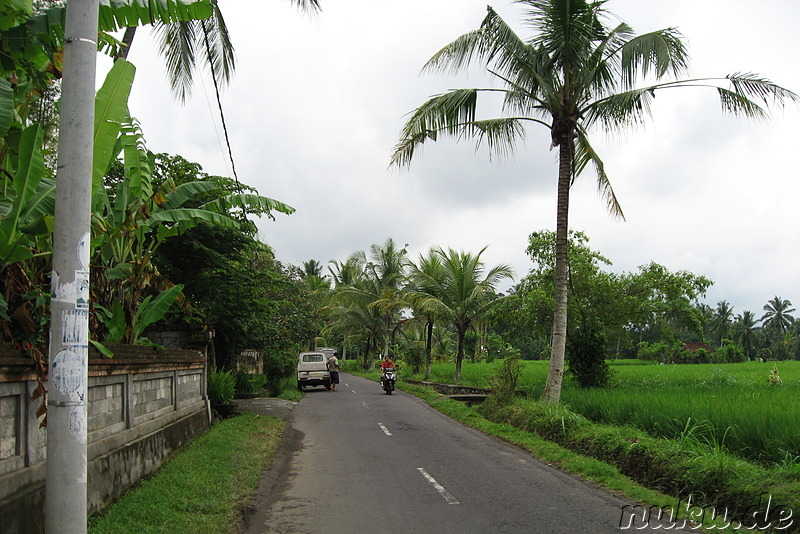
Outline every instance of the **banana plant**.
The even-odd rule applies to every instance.
[[[136,344],[144,341],[143,334],[146,328],[163,317],[181,293],[184,285],[175,285],[157,295],[154,300],[152,294],[145,298],[138,307],[134,316],[133,324],[128,325],[125,319],[126,317],[121,301],[115,300],[110,311],[103,306],[95,305],[98,320],[104,324],[108,331],[104,339],[104,343],[123,343]],[[93,344],[104,353],[106,349],[102,344],[97,343]]]
[[[112,331],[111,338],[123,338],[133,343],[162,306],[173,304],[180,290],[160,279],[150,260],[160,244],[202,222],[234,227],[239,223],[228,215],[235,209],[271,215],[273,211],[292,213],[294,209],[278,201],[257,195],[242,194],[228,195],[198,206],[189,204],[195,198],[216,188],[212,183],[199,181],[176,186],[168,181],[158,184],[153,183],[153,155],[147,150],[140,127],[130,115],[127,104],[135,73],[134,66],[123,59],[113,65],[96,97],[92,200],[92,299],[97,302],[97,319]],[[64,8],[55,8],[10,27],[0,42],[0,172],[12,179],[0,180],[0,268],[51,252],[55,182],[43,163],[41,129],[37,126],[26,127],[26,112],[39,89],[60,76],[60,52],[63,41]],[[202,19],[211,13],[211,0],[100,0],[100,48],[116,46],[109,33],[123,27],[141,24]],[[124,167],[124,178],[111,199],[102,182],[112,161],[121,156]],[[9,24],[9,18],[0,13],[0,23]],[[144,293],[156,291],[155,298]]]
[[[253,194],[227,195],[197,206],[195,199],[216,189],[216,184],[202,180],[176,185],[170,180],[154,183],[154,155],[147,150],[140,126],[128,111],[127,101],[136,71],[128,61],[120,59],[114,65],[97,97],[94,144],[92,238],[93,300],[101,311],[100,322],[113,331],[116,339],[122,330],[127,342],[134,342],[140,335],[136,325],[141,323],[142,307],[164,302],[158,299],[151,302],[144,294],[153,290],[175,291],[160,276],[151,260],[159,246],[166,240],[203,222],[238,229],[239,223],[228,214],[235,209],[265,212],[272,217],[273,210],[289,214],[295,209],[276,200]],[[112,197],[101,181],[112,161],[121,156],[123,165],[123,176]],[[120,313],[124,318],[125,330],[121,329]]]

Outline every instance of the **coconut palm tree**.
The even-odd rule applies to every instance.
[[[434,250],[441,260],[441,271],[439,279],[428,279],[431,294],[436,296],[437,301],[428,303],[436,309],[436,313],[451,323],[455,330],[458,338],[454,381],[458,382],[461,377],[461,370],[464,353],[465,334],[481,318],[492,302],[492,298],[496,296],[495,287],[499,281],[513,276],[511,268],[503,264],[494,267],[487,272],[480,258],[486,247],[475,254],[448,249],[446,253],[441,247]]]
[[[791,314],[796,310],[791,308],[792,304],[788,299],[785,300],[777,296],[770,300],[762,307],[766,313],[760,318],[765,328],[774,332],[779,332],[782,336],[796,320]]]
[[[551,131],[551,147],[559,150],[557,193],[555,301],[550,369],[543,397],[556,403],[560,398],[567,325],[567,236],[570,185],[590,163],[596,171],[598,187],[611,214],[624,217],[600,157],[590,144],[589,133],[594,128],[616,130],[643,122],[649,115],[656,91],[687,86],[712,87],[719,94],[724,111],[751,117],[766,117],[766,105],[799,99],[794,93],[753,74],[733,74],[723,78],[679,79],[687,71],[688,55],[680,34],[672,27],[637,36],[628,24],[606,25],[611,18],[604,8],[605,1],[569,0],[515,0],[526,8],[522,19],[534,32],[530,39],[521,39],[491,7],[479,28],[460,37],[437,52],[426,64],[423,70],[457,72],[479,62],[502,87],[457,89],[435,96],[415,110],[403,128],[391,158],[391,165],[407,166],[424,143],[445,136],[476,139],[478,146],[485,142],[492,153],[503,155],[513,152],[517,141],[525,136],[525,125],[542,125]],[[487,92],[504,94],[503,117],[481,121],[476,118],[477,97]]]
[[[388,238],[383,246],[374,244],[370,247],[369,257],[365,256],[364,271],[372,293],[376,297],[369,306],[379,310],[385,319],[385,337],[383,345],[383,356],[388,355],[391,338],[395,330],[393,324],[397,315],[401,309],[407,307],[403,287],[406,281],[407,251],[407,245],[401,248],[396,244],[392,238]]]
[[[349,317],[351,323],[357,323],[363,326],[362,330],[368,330],[373,342],[370,348],[382,347],[383,355],[388,354],[391,338],[396,329],[395,324],[401,309],[407,307],[404,294],[406,259],[407,248],[398,246],[392,238],[388,238],[384,245],[371,245],[369,256],[362,251],[354,253],[344,264],[335,262],[331,270],[336,286],[331,298],[332,306],[338,307],[338,311],[333,315]],[[371,358],[368,349],[365,359]]]
[[[352,256],[344,262],[336,260],[332,261],[328,268],[334,283],[335,287],[354,285],[355,281],[361,277],[362,273],[360,262],[357,256]]]
[[[441,257],[434,249],[430,249],[427,256],[420,255],[418,264],[409,263],[410,270],[408,290],[409,298],[415,316],[425,319],[425,379],[429,379],[432,357],[433,328],[438,318],[442,313],[444,306],[439,297],[439,290],[442,286],[444,275]]]
[[[717,303],[717,306],[713,316],[713,321],[716,328],[716,340],[719,346],[722,347],[722,340],[728,338],[731,325],[734,317],[733,308],[725,299]]]
[[[752,350],[755,343],[756,334],[758,330],[757,322],[759,322],[752,311],[746,310],[741,315],[737,315],[733,326],[735,339],[740,342],[745,352],[745,356],[749,359],[751,359]]]
[[[322,278],[326,278],[322,274],[323,267],[321,263],[314,259],[303,262],[303,273],[305,277],[314,276]]]

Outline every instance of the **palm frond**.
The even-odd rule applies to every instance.
[[[422,69],[422,72],[431,71],[446,72],[455,74],[469,66],[476,54],[479,50],[483,37],[480,30],[474,30],[459,37],[435,53],[425,64]]]
[[[622,83],[624,88],[632,88],[637,80],[645,78],[652,73],[658,80],[667,75],[678,77],[684,75],[688,69],[688,53],[681,34],[675,28],[668,28],[637,36],[625,43],[621,48],[621,65]]]
[[[294,4],[303,11],[308,12],[316,12],[321,11],[319,0],[290,0],[290,3]]]
[[[740,115],[757,120],[767,120],[768,114],[762,107],[739,92],[730,90],[722,87],[717,87],[717,90],[723,111],[736,115]]]
[[[196,66],[197,44],[199,26],[196,21],[187,21],[167,24],[157,24],[154,31],[156,36],[160,53],[166,60],[167,73],[173,94],[183,103],[190,96],[193,74]]]
[[[621,69],[622,59],[619,51],[634,35],[632,28],[624,23],[620,23],[597,41],[596,45],[585,62],[585,68],[575,74],[575,86],[583,88],[583,92],[575,97],[579,106],[584,103],[586,99],[611,94],[618,88]]]
[[[531,40],[531,44],[546,51],[553,61],[554,66],[559,72],[568,74],[580,72],[585,66],[582,62],[588,58],[588,53],[592,48],[592,43],[603,35],[599,16],[605,12],[602,7],[604,2],[588,2],[584,0],[573,0],[568,2],[549,0],[517,0],[517,3],[530,6],[527,21],[535,30],[535,37]]]
[[[497,154],[501,158],[505,158],[513,154],[516,148],[516,140],[525,138],[525,130],[519,118],[501,118],[497,119],[474,121],[461,133],[476,137],[476,150],[485,141],[490,153],[490,159],[493,154]]]
[[[723,101],[723,108],[735,114],[743,114],[747,116],[761,117],[766,116],[766,112],[754,102],[748,103],[743,101],[748,100],[756,100],[761,102],[766,106],[777,105],[782,106],[785,101],[800,102],[800,96],[793,92],[774,83],[767,79],[751,73],[736,73],[726,76],[733,89],[732,93],[737,96],[719,94]],[[750,115],[750,111],[756,114]]]
[[[401,131],[401,140],[394,148],[390,165],[406,166],[411,164],[416,149],[428,139],[436,140],[439,134],[443,132],[452,135],[457,135],[460,128],[474,120],[478,89],[460,89],[434,96],[415,110]]]
[[[598,193],[605,203],[608,211],[614,217],[619,218],[625,221],[625,217],[620,205],[614,193],[613,188],[605,170],[604,163],[591,145],[585,131],[580,127],[577,132],[577,137],[575,145],[575,178],[580,174],[591,161],[594,166],[597,177],[597,181]]]
[[[549,109],[555,109],[557,103],[554,96],[558,94],[561,83],[551,55],[541,46],[537,47],[526,43],[514,33],[508,25],[490,8],[489,13],[483,23],[481,29],[485,37],[485,48],[484,55],[488,71],[505,82],[508,88],[525,97],[515,101],[511,99],[506,103],[514,105],[513,109],[525,112],[537,104]]]
[[[224,83],[230,83],[235,66],[235,53],[226,24],[217,2],[212,1],[212,17],[202,21],[193,20],[156,25],[155,31],[160,52],[166,60],[168,75],[172,92],[181,102],[185,102],[191,95],[194,74],[197,64],[196,59],[201,52],[216,77]]]
[[[600,122],[606,129],[617,130],[630,125],[640,124],[652,114],[652,105],[655,93],[655,86],[641,88],[633,89],[608,96],[592,103],[581,111],[584,118],[583,123],[587,130],[595,123]]]
[[[232,77],[235,66],[235,52],[226,23],[217,3],[219,2],[213,1],[213,14],[211,18],[202,22],[203,28],[207,31],[207,35],[209,46],[213,53],[206,51],[208,63],[212,65],[218,79],[225,83],[229,83]]]

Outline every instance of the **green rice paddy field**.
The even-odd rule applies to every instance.
[[[613,371],[612,386],[604,389],[579,389],[567,378],[562,393],[562,400],[571,410],[597,422],[633,425],[655,436],[686,440],[720,449],[765,466],[796,466],[800,464],[800,361],[777,362],[782,385],[769,385],[768,381],[774,362],[752,362],[729,364],[661,365],[635,360],[615,360],[609,362]],[[525,361],[519,385],[533,399],[541,395],[548,369],[548,361]],[[464,362],[461,383],[484,387],[488,386],[496,364]],[[439,363],[432,366],[431,381],[452,383],[454,364]],[[417,374],[408,378],[423,378]]]

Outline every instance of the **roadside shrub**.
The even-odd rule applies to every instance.
[[[261,374],[252,374],[242,370],[237,370],[234,376],[236,385],[235,386],[236,394],[247,395],[256,393],[265,387],[267,380],[266,376]]]
[[[611,373],[610,368],[605,358],[605,340],[601,329],[594,322],[587,320],[582,320],[580,324],[567,339],[566,352],[569,373],[574,377],[582,388],[597,387],[607,387]]]
[[[296,371],[297,359],[296,355],[284,353],[268,353],[264,354],[264,366],[265,386],[270,396],[278,396],[281,392],[284,380],[292,376]]]
[[[498,403],[505,404],[509,402],[515,394],[522,367],[519,356],[518,351],[517,353],[504,359],[493,376],[489,380],[492,389],[492,393],[496,398]]]
[[[641,342],[637,344],[637,358],[642,360],[663,363],[674,361],[678,352],[680,352],[679,344],[675,343],[659,342],[655,343]]]
[[[210,400],[212,404],[222,405],[229,404],[233,401],[236,389],[236,380],[232,374],[228,371],[215,371],[209,374],[207,387]]]
[[[746,361],[747,359],[741,346],[728,339],[724,339],[723,342],[722,347],[713,354],[717,356],[719,363],[737,363]]]

